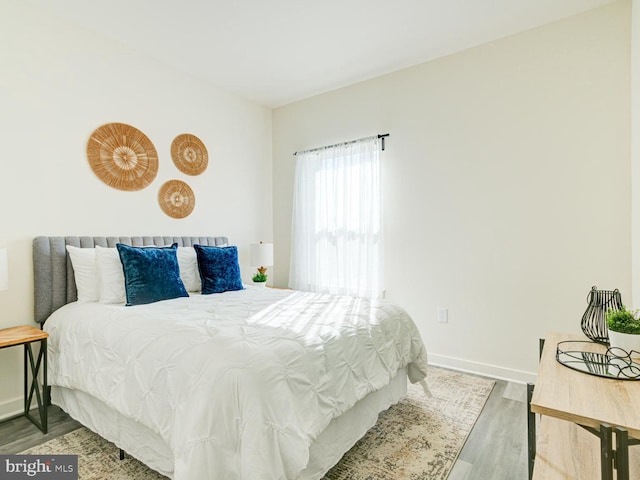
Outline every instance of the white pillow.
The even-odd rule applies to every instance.
[[[76,287],[77,291],[78,302],[97,302],[100,298],[99,280],[96,261],[96,254],[94,248],[83,248],[67,245],[66,249],[68,253],[73,267]]]
[[[185,287],[188,292],[196,292],[201,291],[201,280],[198,266],[196,253],[194,247],[184,247],[180,246],[177,250],[177,256],[181,279]]]
[[[116,248],[108,248],[96,246],[96,257],[97,269],[99,280],[100,302],[109,304],[120,303],[124,304],[126,301],[125,286],[125,282],[122,264],[118,252]]]

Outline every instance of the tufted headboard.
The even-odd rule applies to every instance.
[[[154,236],[114,237],[64,236],[37,236],[33,241],[34,295],[34,317],[36,322],[44,323],[50,314],[62,306],[77,299],[77,293],[73,269],[69,258],[67,254],[66,245],[70,245],[84,248],[92,248],[98,245],[104,247],[115,247],[117,242],[133,246],[145,246],[149,245],[164,246],[176,243],[180,246],[190,246],[197,244],[208,246],[223,246],[228,244],[228,237]]]

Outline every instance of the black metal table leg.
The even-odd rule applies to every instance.
[[[612,427],[603,423],[600,427],[601,455],[601,480],[613,480],[613,454],[612,431]]]
[[[536,416],[531,410],[531,404],[534,388],[534,384],[530,383],[527,383],[527,419],[528,451],[528,466],[529,480],[532,480],[535,462],[537,438],[536,427]],[[539,338],[539,358],[542,357],[543,350],[545,343],[545,338]]]
[[[531,410],[531,401],[534,389],[534,385],[528,382],[527,387],[527,422],[528,444],[528,462],[529,480],[533,479],[533,474],[536,452],[536,420],[535,415]]]
[[[629,480],[630,473],[629,468],[629,453],[628,449],[629,445],[628,431],[617,426],[615,430],[616,439],[615,467],[617,471],[617,480]]]
[[[40,348],[36,360],[30,343],[24,343],[24,415],[37,427],[46,434],[48,429],[47,408],[46,400],[44,394],[47,390],[47,339],[40,340]],[[34,418],[29,411],[35,393],[39,416],[39,421]],[[42,365],[43,369],[43,389],[41,393],[39,382],[39,373]],[[31,384],[28,383],[29,369],[31,373]]]

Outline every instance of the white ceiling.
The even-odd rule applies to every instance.
[[[245,97],[272,108],[440,57],[610,3],[615,0],[108,0],[104,1],[76,0],[30,0],[32,4],[99,33],[118,40],[144,54]]]

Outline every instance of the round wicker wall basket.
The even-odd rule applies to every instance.
[[[174,163],[179,170],[185,174],[194,176],[203,173],[206,169],[208,165],[208,153],[206,148],[202,141],[196,136],[189,134],[181,134],[174,139],[171,145],[171,153]]]
[[[109,123],[96,129],[90,137],[87,146],[87,155],[90,166],[98,178],[108,185],[119,190],[130,191],[140,190],[148,186],[155,178],[158,172],[158,154],[153,144],[143,133],[132,126],[120,123]]]
[[[173,218],[183,218],[189,215],[193,210],[195,206],[195,196],[192,189],[185,182],[178,180],[169,180],[162,185],[159,191],[158,198],[159,204],[164,213]]]

